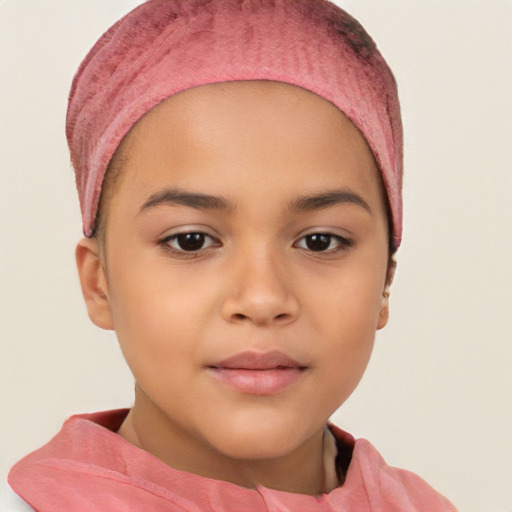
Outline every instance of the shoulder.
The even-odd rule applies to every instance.
[[[131,453],[135,448],[121,438],[115,433],[128,411],[124,409],[91,414],[76,415],[68,419],[57,434],[46,445],[27,455],[13,466],[8,475],[8,482],[13,490],[1,489],[3,499],[9,499],[9,506],[0,507],[0,511],[33,510],[29,507],[21,508],[24,504],[22,498],[38,510],[68,510],[62,489],[66,488],[75,494],[87,496],[82,491],[93,488],[91,480],[97,479],[104,483],[112,481],[113,475],[118,475],[122,479],[119,469],[123,469],[131,457]],[[84,506],[79,510],[98,510]]]
[[[455,508],[450,501],[435,490],[428,483],[415,473],[388,465],[380,454],[370,442],[364,439],[359,439],[355,443],[353,464],[360,474],[368,493],[370,500],[381,504],[383,510],[390,510],[411,512],[428,510],[432,512],[456,512]]]
[[[34,509],[11,489],[9,485],[5,482],[1,485],[0,496],[0,510],[7,512],[34,512]]]
[[[409,471],[390,466],[371,443],[365,439],[355,439],[349,434],[330,423],[329,428],[336,438],[339,449],[344,448],[347,467],[344,483],[340,489],[340,496],[344,493],[348,496],[356,497],[354,503],[350,502],[358,512],[389,510],[396,512],[423,512],[427,510],[431,512],[456,512],[455,507],[443,496],[435,490],[419,476]]]

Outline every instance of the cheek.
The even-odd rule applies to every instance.
[[[153,266],[133,266],[131,271],[118,267],[112,277],[109,298],[116,333],[127,360],[132,352],[138,352],[141,357],[148,355],[157,358],[165,358],[170,345],[176,345],[177,340],[182,338],[181,331],[185,331],[190,324],[187,320],[188,312],[177,288],[166,281],[165,275],[158,272]]]
[[[337,372],[333,372],[340,379],[347,378],[352,380],[352,375],[358,373],[365,368],[372,351],[375,338],[378,310],[374,301],[365,304],[358,300],[356,300],[339,304],[339,308],[325,306],[323,318],[324,328],[320,332],[324,333],[323,339],[325,343],[324,352],[327,357],[327,365],[330,369],[337,368]]]
[[[312,330],[321,334],[318,340],[322,347],[322,354],[325,371],[326,392],[334,399],[336,395],[344,401],[358,383],[366,368],[373,349],[378,320],[383,301],[382,292],[385,278],[380,271],[368,272],[367,267],[365,272],[340,272],[337,278],[325,283],[321,290],[312,295],[309,310],[313,312]],[[330,380],[332,387],[328,386]]]
[[[315,312],[316,327],[320,331],[327,332],[329,338],[333,339],[340,336],[348,340],[357,340],[373,338],[376,330],[379,315],[383,302],[383,295],[385,279],[385,270],[373,265],[366,266],[364,262],[358,265],[359,269],[353,268],[342,268],[339,272],[327,277],[319,286],[310,287],[307,295],[309,307],[307,309]]]
[[[109,296],[116,333],[124,355],[130,367],[176,368],[182,372],[179,362],[186,358],[195,361],[199,359],[209,323],[218,308],[215,293],[216,287],[211,285],[204,273],[171,270],[165,258],[155,258],[153,253],[142,257],[140,252],[137,258],[129,256],[125,258],[130,264],[119,263],[111,273],[111,283]]]

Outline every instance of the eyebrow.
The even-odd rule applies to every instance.
[[[354,204],[363,208],[372,214],[370,206],[360,195],[345,189],[328,191],[317,194],[303,196],[293,201],[289,205],[290,212],[301,213],[311,211],[324,209],[339,204]]]
[[[223,197],[185,191],[177,189],[166,189],[162,191],[151,195],[140,209],[139,214],[148,209],[161,205],[180,205],[200,209],[210,210],[229,211],[233,210],[233,205]]]
[[[165,190],[152,194],[146,201],[140,209],[139,214],[148,209],[163,205],[180,205],[198,209],[224,211],[229,212],[234,209],[233,204],[223,197],[206,194],[185,191],[177,189],[165,189]],[[371,209],[367,202],[359,195],[348,190],[341,189],[323,192],[316,194],[303,196],[291,201],[288,205],[289,210],[293,213],[303,213],[328,208],[340,204],[355,204],[365,209],[371,214]]]

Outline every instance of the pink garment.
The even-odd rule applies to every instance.
[[[190,512],[399,512],[456,512],[452,505],[415,474],[388,466],[372,445],[364,439],[355,441],[351,436],[334,426],[330,426],[339,446],[353,447],[353,453],[343,486],[319,497],[282,492],[261,487],[251,489],[173,469],[150,454],[130,444],[115,433],[129,411],[120,410],[93,414],[74,416],[65,423],[61,431],[46,445],[23,459],[14,466],[9,475],[9,482],[13,489],[38,512],[169,512],[173,511]]]
[[[323,0],[151,0],[138,7],[110,28],[97,42],[83,61],[74,79],[69,98],[66,132],[82,210],[84,234],[92,236],[104,176],[110,160],[127,132],[149,110],[168,97],[199,85],[240,80],[272,80],[296,85],[313,92],[333,103],[351,119],[365,137],[379,165],[387,195],[393,227],[393,244],[395,249],[400,245],[402,229],[402,186],[403,148],[402,125],[396,84],[392,73],[370,37],[359,23],[334,4]]]

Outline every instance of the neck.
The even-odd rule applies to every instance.
[[[234,458],[220,452],[213,446],[199,439],[175,423],[153,404],[141,389],[137,387],[135,404],[118,432],[127,441],[150,453],[175,469],[192,473],[205,477],[225,481],[248,488],[260,486],[293,493],[315,495],[331,491],[338,485],[326,476],[324,456],[323,427],[291,452],[275,458],[249,460]]]

